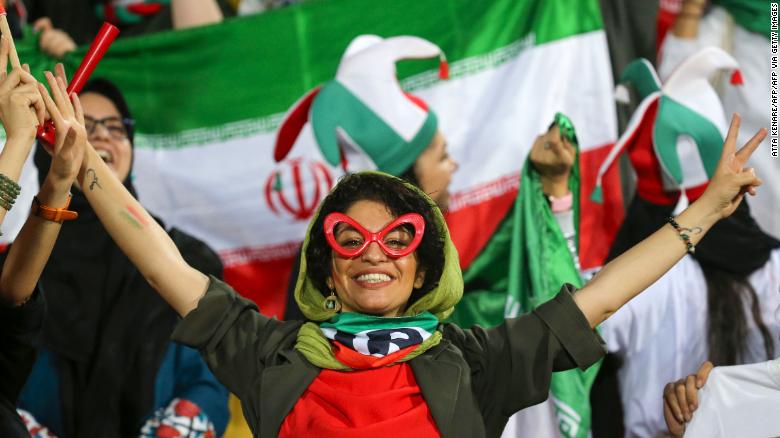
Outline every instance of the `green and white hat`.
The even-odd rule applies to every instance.
[[[632,117],[625,132],[618,140],[599,169],[592,199],[601,203],[601,180],[623,151],[629,151],[629,157],[637,176],[637,196],[657,205],[669,205],[677,203],[676,211],[685,208],[690,200],[695,200],[703,192],[717,165],[728,126],[728,122],[719,98],[709,81],[710,76],[718,70],[730,71],[732,85],[740,85],[742,81],[737,62],[723,50],[708,46],[682,62],[662,85],[652,65],[645,59],[638,59],[629,64],[621,77],[621,82],[630,82],[642,100]],[[622,84],[616,88],[616,98],[620,101],[628,101],[628,91]]]
[[[440,77],[446,78],[448,74],[446,60],[440,48],[427,40],[412,36],[399,36],[384,39],[374,35],[361,35],[350,43],[339,65],[336,78],[308,92],[288,112],[278,132],[274,154],[275,161],[281,161],[288,155],[306,122],[310,121],[317,144],[326,160],[332,165],[342,165],[345,171],[378,170],[398,176],[409,168],[431,141],[437,129],[438,123],[436,116],[421,99],[403,91],[396,76],[396,61],[407,59],[420,59],[438,57],[440,61]]]

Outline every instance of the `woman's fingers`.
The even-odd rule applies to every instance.
[[[62,80],[66,83],[68,83],[66,72],[63,64],[58,62],[55,66],[55,74],[58,78],[62,78]]]
[[[757,176],[753,168],[748,168],[734,175],[734,181],[740,188],[748,186],[758,187],[760,184],[760,180]]]
[[[67,96],[68,94],[67,89],[67,85],[64,80],[60,77],[59,76],[55,76],[58,85],[63,95]]]
[[[748,189],[748,193],[752,196],[756,196],[757,192],[757,187],[763,185],[763,181],[761,178],[757,178],[757,184],[749,187]]]
[[[696,380],[697,380],[695,375],[690,375],[686,378],[685,382],[686,398],[688,403],[688,407],[691,414],[698,408],[698,396],[696,384]]]
[[[666,400],[664,400],[663,404],[663,408],[664,416],[666,423],[670,433],[675,437],[683,435],[684,429],[684,422],[678,420]]]
[[[35,113],[38,124],[42,124],[45,119],[45,107],[37,87],[35,84],[23,84],[13,90],[14,96],[22,97],[24,104],[30,107],[34,114]]]
[[[58,109],[63,108],[65,104],[64,102],[65,98],[62,94],[62,92],[56,79],[52,73],[46,70],[45,76],[49,84],[52,98]]]
[[[58,110],[57,106],[43,84],[38,84],[40,94],[42,98],[46,108],[50,115],[52,120],[57,128],[63,125],[64,121],[59,110]]]
[[[9,55],[10,48],[8,39],[4,35],[0,39],[0,73],[7,74],[7,69],[8,65]]]
[[[681,411],[683,417],[686,422],[690,421],[691,417],[691,413],[689,407],[689,403],[687,399],[687,394],[685,386],[685,380],[680,380],[675,383],[675,394],[677,398],[678,404]]]
[[[56,77],[57,82],[61,93],[65,98],[63,102],[63,106],[62,111],[66,117],[71,118],[74,116],[74,112],[72,104],[70,98],[68,98],[67,85],[64,80],[60,77]]]
[[[763,141],[767,134],[767,130],[765,128],[761,128],[743,147],[739,149],[735,156],[737,161],[736,162],[737,166],[741,168],[748,160],[753,153],[759,146],[762,141]]]
[[[679,423],[683,423],[685,421],[682,410],[678,401],[675,389],[675,382],[667,384],[664,389],[664,398],[665,402],[669,407],[674,417]]]
[[[38,120],[38,125],[43,126],[46,116],[46,108],[39,90],[36,88],[30,95],[31,103],[35,110],[36,115]]]
[[[736,151],[736,142],[738,134],[741,121],[741,117],[738,113],[734,113],[732,118],[726,138],[724,142],[721,158],[721,162],[729,162],[728,160]]]
[[[709,375],[714,367],[713,363],[709,361],[705,361],[700,367],[697,373],[697,386],[700,390],[706,383]]]
[[[22,83],[26,85],[30,85],[34,87],[37,91],[37,85],[38,81],[30,72],[23,69],[19,71],[19,79],[20,83]]]
[[[71,93],[70,96],[73,104],[74,110],[74,114],[77,121],[83,126],[85,123],[83,108],[81,105],[79,97],[76,93]]]
[[[4,94],[9,92],[19,84],[21,80],[21,76],[23,73],[21,69],[15,69],[11,71],[0,85],[0,94]]]

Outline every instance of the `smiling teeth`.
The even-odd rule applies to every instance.
[[[392,280],[390,276],[386,274],[376,273],[370,274],[365,274],[358,276],[356,280],[360,282],[371,283],[378,283]]]
[[[100,157],[101,158],[102,158],[104,162],[108,162],[107,163],[112,161],[112,156],[110,152],[103,150],[98,150],[97,152]]]

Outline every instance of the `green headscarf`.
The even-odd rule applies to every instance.
[[[320,208],[310,222],[303,245],[300,267],[294,294],[295,299],[302,312],[311,322],[306,323],[301,327],[295,347],[314,365],[322,368],[340,370],[351,370],[335,359],[329,340],[323,335],[317,323],[329,320],[338,314],[334,311],[326,309],[324,303],[326,296],[316,286],[307,274],[307,262],[305,256],[312,232],[312,227],[320,215]],[[436,204],[423,192],[414,185],[393,176],[379,172],[363,172],[359,174],[375,174],[399,180],[407,187],[426,200],[431,207],[439,233],[444,242],[444,266],[437,286],[409,306],[401,316],[414,316],[426,311],[431,312],[441,321],[447,318],[452,312],[455,305],[461,298],[463,291],[463,283],[457,251],[451,240],[444,218]],[[441,333],[437,331],[415,350],[400,361],[406,361],[416,357],[437,344],[441,339]]]

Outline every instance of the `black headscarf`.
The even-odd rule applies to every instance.
[[[113,241],[82,193],[74,188],[70,209],[78,211],[79,219],[64,224],[39,283],[47,295],[49,314],[44,326],[43,345],[56,354],[62,401],[63,434],[67,437],[137,436],[143,419],[153,408],[156,374],[168,345],[169,338],[177,319],[176,314],[147,283],[141,274]],[[200,241],[174,230],[171,235],[191,264],[205,272],[221,276],[222,265],[216,255]],[[132,118],[129,109],[119,90],[107,80],[93,80],[86,85],[82,93],[95,92],[110,99],[124,118]],[[39,147],[34,158],[42,181],[51,160],[49,155]],[[130,176],[122,182],[131,194],[136,195]]]
[[[694,258],[704,266],[711,266],[741,276],[746,276],[767,263],[773,249],[780,247],[780,241],[762,230],[751,215],[747,201],[743,201],[731,216],[716,223],[696,247]],[[626,214],[626,218],[619,230],[607,260],[612,260],[660,228],[672,213],[674,205],[663,206],[650,203],[639,196],[635,196]]]
[[[718,279],[727,278],[740,278],[745,280],[747,276],[767,263],[773,249],[780,247],[780,243],[777,239],[762,231],[750,213],[748,203],[744,199],[733,214],[715,224],[696,247],[694,258],[702,266],[705,276],[718,274]],[[621,435],[623,431],[623,412],[619,392],[617,373],[622,364],[619,356],[608,354],[591,390],[591,400],[594,430],[615,435]],[[675,205],[657,205],[635,196],[631,203],[608,256],[608,260],[612,260],[663,226],[673,211]],[[743,306],[737,305],[736,310],[741,311]],[[713,311],[708,305],[708,312]]]

